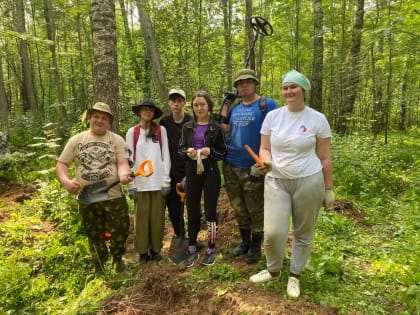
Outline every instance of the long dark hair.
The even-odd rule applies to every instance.
[[[211,123],[213,119],[213,115],[214,103],[211,98],[208,92],[204,90],[198,90],[193,96],[191,100],[191,105],[193,108],[193,103],[194,99],[198,97],[204,97],[208,105],[209,115],[209,123]],[[193,112],[194,120],[197,121],[197,118],[195,113],[193,109]]]
[[[146,138],[153,138],[157,133],[158,124],[152,120],[148,123],[150,125],[148,126],[147,125],[144,127],[149,127],[148,130],[149,128],[148,135],[147,133]],[[139,114],[140,120],[139,124],[141,124],[142,119]]]

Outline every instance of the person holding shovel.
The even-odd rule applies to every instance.
[[[129,186],[129,193],[135,201],[135,227],[134,248],[139,254],[139,265],[143,265],[150,261],[158,261],[162,259],[160,253],[162,246],[164,231],[166,201],[166,197],[169,193],[171,188],[169,175],[171,164],[168,146],[168,141],[166,129],[153,121],[162,116],[162,112],[152,100],[145,100],[141,103],[133,106],[132,110],[139,118],[139,123],[129,129],[126,134],[126,140],[128,148],[132,153],[131,157],[134,164],[133,169],[137,169],[143,160],[150,160],[153,167],[153,175],[146,177],[137,176]]]
[[[227,107],[222,108],[222,126],[229,135],[227,139],[227,153],[223,165],[223,171],[227,194],[234,212],[241,238],[241,243],[232,250],[232,256],[237,257],[244,255],[246,263],[251,264],[259,262],[261,254],[261,244],[263,237],[263,229],[264,205],[263,201],[264,181],[264,176],[249,171],[255,162],[244,149],[244,145],[248,145],[257,153],[260,145],[260,129],[266,114],[278,106],[272,98],[264,98],[256,93],[256,88],[259,82],[255,72],[251,69],[243,69],[237,73],[234,83],[241,101],[238,105],[233,106],[229,112]]]
[[[185,239],[185,229],[183,217],[184,215],[180,197],[176,191],[176,185],[182,181],[185,176],[185,159],[179,152],[179,141],[181,137],[182,128],[185,123],[192,120],[192,116],[184,112],[184,108],[186,103],[186,94],[182,89],[174,88],[169,91],[167,103],[171,110],[170,114],[163,117],[160,121],[160,125],[165,127],[168,135],[169,150],[171,163],[170,175],[171,181],[171,188],[170,192],[167,196],[167,208],[174,232],[174,237],[180,240]]]
[[[293,237],[289,279],[287,285],[287,295],[296,299],[300,294],[300,286],[299,277],[310,256],[315,226],[319,210],[322,204],[327,207],[331,206],[335,199],[333,191],[331,145],[331,131],[326,117],[321,113],[305,105],[305,92],[309,91],[311,87],[310,82],[305,76],[297,71],[293,70],[283,75],[282,88],[282,98],[287,105],[269,113],[264,121],[261,130],[261,143],[259,155],[264,162],[263,166],[253,165],[255,172],[266,173],[264,191],[264,246],[267,263],[266,269],[250,277],[251,282],[260,283],[279,278],[283,262],[288,236],[289,218],[292,217]]]
[[[118,178],[121,184],[127,184],[132,181],[131,172],[128,162],[129,154],[124,139],[120,136],[108,130],[114,118],[110,108],[107,104],[97,101],[87,112],[87,119],[89,123],[89,130],[77,134],[69,139],[56,163],[56,171],[58,179],[66,190],[73,195],[78,195],[85,188],[103,181],[105,187]],[[90,249],[95,267],[95,273],[97,277],[104,273],[104,264],[108,258],[108,249],[106,243],[105,233],[111,233],[109,249],[112,257],[112,266],[119,272],[125,271],[125,264],[122,258],[125,252],[125,243],[128,236],[129,224],[128,206],[119,183],[106,191],[104,200],[91,203],[80,198],[78,206],[83,228],[88,238]],[[75,179],[69,178],[69,168],[71,163],[75,163]]]
[[[218,161],[223,160],[226,150],[226,145],[224,135],[220,125],[213,120],[213,112],[214,104],[209,95],[206,91],[197,91],[192,98],[192,102],[194,120],[188,122],[183,126],[180,144],[180,149],[186,160],[186,198],[188,218],[188,226],[189,244],[184,263],[186,267],[192,267],[199,257],[197,246],[197,236],[201,226],[201,196],[204,191],[204,207],[208,230],[208,248],[202,262],[203,265],[213,265],[215,261],[216,257],[217,215],[217,203],[221,186],[221,177],[218,165]]]

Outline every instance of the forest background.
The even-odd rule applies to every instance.
[[[119,117],[113,128],[124,133],[135,119],[130,110],[132,105],[146,98],[154,99],[167,112],[166,100],[168,89],[176,86],[184,89],[189,99],[197,89],[206,89],[219,105],[225,91],[231,91],[235,72],[242,69],[255,33],[250,25],[250,17],[254,15],[265,17],[274,29],[272,36],[259,37],[249,63],[257,72],[260,79],[260,93],[272,97],[281,105],[281,76],[292,68],[309,76],[313,86],[308,104],[327,115],[333,129],[341,134],[364,131],[377,135],[390,130],[408,130],[419,125],[419,64],[418,59],[420,14],[416,1],[346,1],[297,0],[291,1],[202,1],[56,1],[48,0],[40,1],[6,0],[1,3],[0,106],[0,130],[14,142],[25,142],[45,122],[55,122],[61,136],[68,136],[69,127],[79,120],[84,111],[96,100],[107,101]],[[29,121],[32,128],[22,128]]]
[[[107,102],[117,115],[112,128],[122,135],[137,121],[130,107],[146,98],[154,99],[166,113],[167,91],[174,86],[185,89],[188,101],[196,90],[208,90],[218,108],[226,91],[232,91],[235,73],[243,68],[249,56],[249,67],[255,69],[260,80],[259,93],[274,98],[281,107],[281,76],[291,69],[297,69],[309,77],[313,86],[307,103],[326,115],[334,132],[333,146],[335,191],[340,202],[336,207],[348,206],[360,215],[349,218],[339,213],[321,212],[316,240],[317,248],[304,276],[304,299],[297,309],[308,304],[335,307],[331,314],[420,314],[419,237],[419,132],[420,66],[418,57],[420,33],[420,10],[416,1],[312,0],[262,1],[202,1],[46,0],[5,0],[0,3],[0,122],[1,140],[8,148],[0,156],[0,176],[12,181],[35,184],[39,191],[37,197],[12,207],[0,197],[1,246],[0,251],[0,313],[34,313],[69,314],[94,313],[107,308],[101,304],[117,291],[131,286],[136,275],[135,267],[126,279],[109,279],[105,282],[89,281],[87,246],[82,234],[73,199],[62,191],[54,175],[55,156],[69,137],[85,128],[84,112],[96,101]],[[207,271],[193,272],[186,282],[191,295],[181,297],[188,304],[197,294],[201,302],[207,298],[198,294],[213,286],[204,279],[216,279],[218,303],[232,291],[240,291],[248,276],[224,262]],[[272,36],[260,36],[252,52],[249,48],[256,35],[250,21],[252,16],[261,16],[269,21],[273,29]],[[247,296],[251,308],[231,314],[271,313],[265,307],[269,291]],[[278,293],[285,289],[277,284],[266,287]],[[158,290],[151,303],[166,297]],[[307,307],[306,312],[324,314],[321,310]],[[127,293],[123,291],[118,301],[127,301]],[[255,301],[260,296],[266,300]]]

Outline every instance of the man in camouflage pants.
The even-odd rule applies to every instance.
[[[89,130],[77,134],[70,138],[57,161],[56,168],[57,176],[63,186],[70,194],[79,195],[85,187],[101,181],[105,187],[119,179],[119,183],[108,190],[103,199],[91,200],[85,200],[79,196],[79,211],[85,232],[89,240],[89,244],[95,267],[95,277],[101,276],[104,272],[104,264],[108,258],[108,248],[105,242],[109,239],[110,243],[109,247],[112,258],[112,265],[118,273],[125,270],[125,264],[122,257],[125,252],[125,243],[128,236],[129,223],[128,206],[120,184],[127,184],[132,180],[130,167],[128,161],[129,155],[127,145],[122,137],[108,130],[113,120],[112,112],[107,104],[99,102],[87,111],[87,118],[89,122]],[[75,179],[69,179],[69,165],[75,163]]]
[[[82,225],[88,238],[90,249],[98,276],[103,272],[103,263],[108,260],[108,249],[106,245],[107,237],[112,237],[112,241],[109,242],[109,250],[112,254],[113,258],[113,264],[118,272],[122,272],[125,268],[121,258],[125,253],[125,245],[129,231],[129,225],[128,206],[125,197],[106,201],[93,203],[88,205],[79,202],[79,213],[81,217]],[[110,235],[104,235],[104,231],[108,232]]]
[[[235,258],[246,254],[245,261],[249,264],[257,263],[261,255],[261,243],[263,238],[264,212],[264,177],[259,174],[249,173],[255,162],[244,149],[245,143],[258,153],[260,144],[260,131],[263,120],[267,112],[278,107],[272,98],[264,98],[265,102],[264,108],[262,108],[261,97],[256,92],[256,87],[259,82],[254,71],[250,69],[244,69],[239,71],[234,82],[235,87],[242,100],[229,111],[222,109],[220,122],[225,132],[229,132],[227,139],[227,152],[223,167],[225,184],[230,203],[234,210],[242,241],[237,247],[233,248],[232,253]]]

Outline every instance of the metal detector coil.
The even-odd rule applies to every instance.
[[[252,16],[250,19],[250,24],[253,29],[256,33],[252,42],[250,48],[247,59],[246,59],[244,68],[247,68],[249,64],[250,57],[254,49],[256,41],[257,41],[259,35],[264,36],[271,36],[273,33],[273,28],[269,22],[264,18],[260,16]]]

